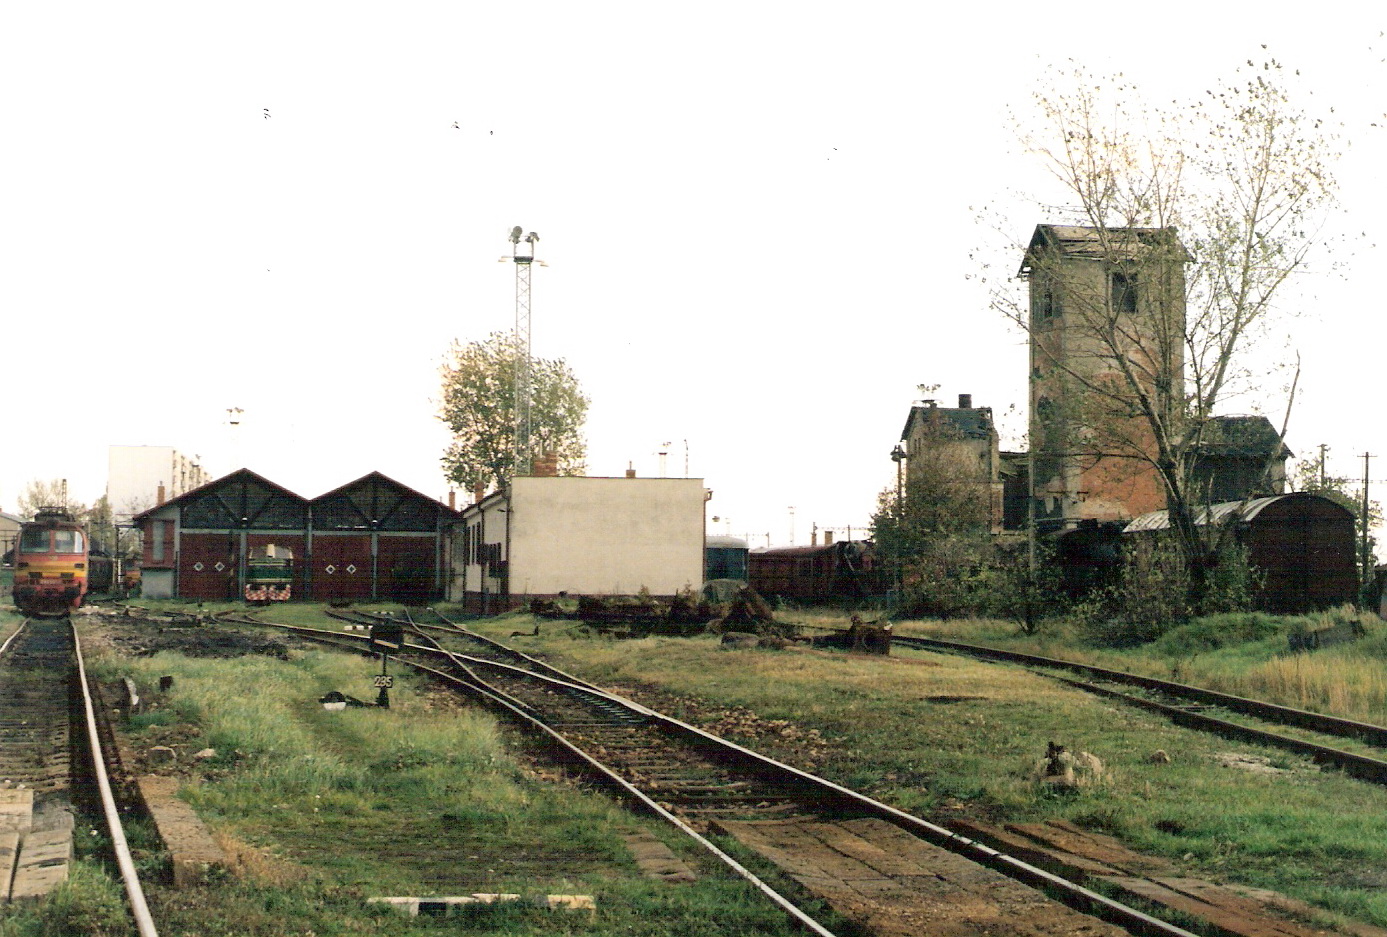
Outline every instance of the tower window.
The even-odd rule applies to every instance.
[[[1111,283],[1111,301],[1113,314],[1120,314],[1135,315],[1137,308],[1137,278],[1135,273],[1127,273],[1115,272],[1110,275]]]
[[[1034,296],[1034,317],[1036,321],[1045,321],[1059,316],[1062,310],[1058,291],[1053,281],[1047,278],[1037,286]]]

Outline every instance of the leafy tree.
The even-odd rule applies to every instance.
[[[913,613],[952,616],[970,611],[974,604],[971,577],[992,560],[990,478],[980,476],[976,455],[958,429],[945,420],[928,420],[912,438],[907,479],[899,495],[894,488],[881,492],[872,521],[872,541],[896,580],[901,605]]]
[[[442,399],[439,418],[447,424],[454,438],[441,460],[448,478],[467,490],[477,486],[500,487],[514,474],[515,374],[523,353],[513,333],[497,332],[485,339],[464,344],[454,341],[442,370]],[[587,446],[581,432],[589,401],[582,393],[576,377],[562,359],[530,359],[531,392],[531,451],[556,457],[560,474],[582,474]]]
[[[1315,246],[1318,221],[1333,203],[1333,138],[1325,126],[1291,101],[1279,63],[1250,66],[1191,106],[1141,107],[1136,89],[1122,79],[1097,80],[1080,69],[1054,78],[1035,95],[1039,129],[1022,131],[1023,142],[1041,159],[1066,196],[1062,222],[1085,232],[1089,281],[1062,283],[1055,252],[1027,252],[1029,295],[993,280],[994,307],[1030,336],[1036,366],[1060,393],[1032,403],[1031,447],[1038,454],[1085,458],[1151,477],[1169,513],[1179,558],[1187,570],[1191,605],[1200,606],[1224,533],[1197,524],[1202,499],[1195,475],[1204,434],[1219,406],[1232,396],[1265,390],[1266,368],[1249,369],[1246,355],[1266,333],[1277,311],[1276,298],[1293,274],[1302,269]],[[1061,322],[1067,353],[1046,353],[1054,334]]]

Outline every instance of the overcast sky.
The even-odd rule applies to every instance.
[[[438,369],[452,339],[473,340],[514,325],[514,273],[507,234],[517,224],[542,236],[533,283],[534,353],[568,360],[590,397],[589,474],[657,473],[664,442],[668,474],[701,476],[714,491],[712,532],[807,543],[811,528],[865,526],[878,492],[894,479],[890,454],[920,383],[995,408],[1011,446],[1024,430],[1025,343],[988,308],[971,255],[1014,268],[1013,242],[1055,216],[1016,192],[1046,196],[1011,127],[1048,65],[1074,59],[1098,74],[1120,69],[1157,100],[1194,97],[1267,46],[1344,125],[1343,209],[1326,233],[1349,236],[1333,275],[1323,263],[1298,280],[1287,334],[1303,354],[1302,393],[1287,439],[1299,456],[1328,443],[1331,473],[1361,475],[1363,451],[1377,453],[1373,476],[1387,479],[1387,431],[1371,411],[1382,342],[1380,218],[1387,79],[1383,24],[1367,4],[1212,3],[1038,8],[1034,4],[808,3],[10,3],[0,15],[0,79],[6,166],[0,182],[0,280],[6,396],[0,508],[11,512],[26,480],[66,477],[77,500],[92,501],[104,491],[107,445],[166,445],[197,455],[215,476],[244,465],[310,498],[376,469],[434,497],[447,491],[438,460],[448,440],[437,418]],[[1012,221],[1002,234],[974,223],[983,204]],[[1283,401],[1270,394],[1233,410],[1265,409],[1279,425]],[[239,441],[226,424],[229,407],[243,410]]]

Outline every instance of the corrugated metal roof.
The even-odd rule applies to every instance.
[[[1293,493],[1246,500],[1226,502],[1200,508],[1194,512],[1195,524],[1202,527],[1210,523],[1220,524],[1235,516],[1244,521],[1251,521],[1264,509],[1275,502],[1291,498],[1304,497],[1307,493]],[[1124,529],[1124,533],[1163,530],[1170,527],[1168,511],[1161,510],[1142,515],[1132,520]]]

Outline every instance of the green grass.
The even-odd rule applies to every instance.
[[[739,738],[756,749],[784,756],[835,780],[918,814],[944,816],[960,811],[1007,822],[1063,818],[1118,836],[1133,847],[1167,856],[1200,874],[1276,890],[1383,926],[1387,920],[1387,790],[1318,769],[1298,756],[1194,733],[1015,667],[983,664],[963,657],[897,649],[889,659],[792,648],[782,651],[722,651],[712,638],[611,641],[587,635],[580,626],[546,622],[540,636],[511,642],[599,684],[678,695],[660,699],[659,709]],[[1271,636],[1264,622],[1245,622],[1238,642],[1192,632],[1179,644],[1184,667],[1221,665],[1266,687],[1264,669],[1284,658],[1285,638]],[[992,622],[904,623],[904,632],[946,634],[981,643],[1023,645],[1057,657],[1088,656],[1125,669],[1169,668],[1169,646],[1145,657],[1057,644],[1057,634],[1017,639],[1015,626]],[[1096,753],[1107,765],[1107,780],[1070,794],[1059,794],[1034,784],[1031,772],[1050,739]],[[1227,752],[1262,757],[1282,771],[1268,775],[1222,765]],[[501,638],[526,627],[525,618],[479,624],[478,628]],[[787,721],[832,742],[806,744],[803,731],[788,739],[774,722]],[[1152,764],[1157,748],[1171,754],[1171,764]]]
[[[399,679],[390,711],[324,712],[315,700],[330,688],[371,700],[372,661],[296,650],[289,659],[188,660],[171,655],[110,663],[107,674],[131,673],[148,689],[163,673],[176,675],[173,694],[137,728],[153,741],[169,729],[196,727],[185,747],[214,746],[219,754],[185,794],[242,857],[240,874],[193,894],[159,892],[160,913],[189,933],[286,933],[348,933],[607,934],[705,933],[707,920],[725,921],[718,933],[788,933],[789,927],[744,888],[709,879],[683,890],[652,883],[635,872],[618,839],[638,821],[609,804],[532,775],[508,753],[506,737],[487,717],[434,707],[417,683]],[[1270,888],[1382,927],[1387,920],[1387,791],[1318,769],[1297,756],[1193,733],[1011,666],[988,665],[955,656],[897,649],[889,659],[805,649],[722,651],[713,638],[614,640],[591,635],[574,623],[544,622],[539,637],[509,638],[534,623],[527,615],[509,615],[473,626],[582,676],[924,816],[968,815],[1015,821],[1063,818],[1116,835],[1134,848],[1169,857],[1196,875]],[[1091,645],[1079,630],[1051,622],[1036,636],[1019,635],[1014,624],[994,621],[899,622],[897,632],[944,636],[1186,680],[1300,706],[1379,708],[1387,626],[1369,620],[1364,640],[1304,656],[1285,653],[1289,631],[1329,622],[1250,617],[1194,622],[1154,644],[1119,652]],[[407,921],[363,904],[369,894],[455,891],[476,889],[594,893],[601,909],[594,921],[495,908],[460,921]],[[1032,768],[1051,739],[1098,754],[1108,767],[1106,781],[1065,795],[1033,783]],[[431,836],[458,857],[447,871],[407,855],[406,843]],[[331,627],[318,608],[294,604],[270,607],[267,618]],[[1222,765],[1228,752],[1263,758],[1278,772],[1265,775]],[[801,610],[783,616],[843,628],[846,614]],[[46,932],[12,929],[0,915],[0,937]],[[1169,765],[1149,762],[1155,748],[1173,756]],[[220,932],[211,921],[235,921]]]
[[[647,827],[702,871],[698,882],[677,887],[646,877],[638,870],[621,837],[648,825],[606,799],[559,782],[552,768],[537,775],[511,754],[511,743],[490,716],[446,702],[410,676],[397,676],[389,710],[366,708],[327,712],[316,702],[328,689],[371,700],[378,663],[355,656],[296,649],[287,661],[250,655],[231,659],[192,659],[166,652],[135,660],[108,655],[92,666],[101,680],[132,675],[153,707],[125,727],[134,748],[176,743],[182,760],[205,746],[218,752],[187,780],[181,792],[235,856],[235,873],[193,890],[150,889],[154,914],[163,934],[234,935],[460,934],[573,935],[704,933],[712,920],[720,934],[792,934],[795,929],[749,886],[708,865],[700,852],[659,825]],[[412,919],[366,902],[370,896],[469,894],[475,892],[590,894],[597,900],[597,913],[549,912],[526,906],[482,909],[446,919]],[[110,909],[109,878],[98,865],[76,900],[55,896],[32,908],[0,909],[0,937],[98,933]],[[299,605],[288,616],[324,626],[321,613]],[[154,689],[164,674],[175,678],[167,697]],[[84,929],[64,929],[83,915],[98,923]],[[140,861],[157,866],[160,858],[145,845]]]

